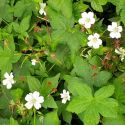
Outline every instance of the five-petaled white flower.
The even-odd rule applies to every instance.
[[[92,35],[89,35],[88,40],[90,41],[87,43],[89,47],[92,47],[96,49],[99,48],[100,45],[102,45],[102,40],[100,39],[100,35],[96,33]]]
[[[31,61],[32,65],[34,65],[35,66],[38,61],[36,59],[32,59]]]
[[[120,48],[115,49],[115,51],[119,56],[120,54],[121,61],[123,61],[125,56],[125,48],[124,50],[121,46]]]
[[[63,91],[64,92],[60,94],[62,99],[62,103],[64,103],[64,104],[68,101],[66,100],[70,101],[70,98],[69,91],[66,92],[65,88]]]
[[[117,22],[112,22],[112,25],[108,25],[108,26],[107,30],[110,31],[110,37],[113,38],[117,38],[115,39],[121,38],[121,33],[123,29],[122,30],[122,26],[119,26]]]
[[[89,27],[90,29],[91,25],[95,23],[94,13],[92,12],[90,12],[86,13],[88,12],[84,12],[81,14],[82,18],[80,18],[78,22],[80,22],[78,23],[84,26],[84,27],[88,29]]]
[[[44,97],[39,95],[41,94],[40,93],[36,91],[35,92],[27,94],[25,98],[25,99],[27,102],[25,105],[25,107],[28,109],[32,109],[30,108],[35,107],[36,109],[40,109],[41,107],[41,103],[45,102],[44,101]]]
[[[40,3],[40,8],[39,12],[42,16],[42,14],[46,15],[45,9],[46,5],[46,3]]]
[[[12,71],[9,75],[7,72],[4,74],[5,79],[2,81],[4,86],[5,84],[8,90],[9,89],[13,86],[11,85],[15,83],[15,82],[13,78],[14,78]]]

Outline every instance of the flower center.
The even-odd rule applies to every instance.
[[[8,80],[11,84],[13,80],[13,78],[8,78]]]
[[[118,32],[118,28],[116,26],[114,29],[115,34],[116,33]]]
[[[86,22],[89,23],[90,22],[90,18],[86,18]]]
[[[64,99],[68,99],[68,98],[67,94],[64,94]]]
[[[93,42],[96,43],[97,42],[97,38],[93,38]]]
[[[35,102],[36,104],[36,99],[34,97],[32,100],[33,105]]]

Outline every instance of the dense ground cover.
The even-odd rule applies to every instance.
[[[124,29],[125,21],[125,0],[43,0],[45,1],[37,0],[0,0],[0,74],[1,78],[0,91],[0,125],[125,125],[125,58],[125,33]]]

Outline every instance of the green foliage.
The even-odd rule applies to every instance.
[[[29,88],[29,89],[31,92],[36,91],[40,91],[41,89],[41,85],[39,81],[39,80],[32,76],[27,76],[27,81]]]
[[[125,29],[125,0],[48,0],[0,0],[0,125],[77,125],[125,125],[125,56],[125,35],[124,37]],[[83,12],[93,12],[95,21],[90,28],[86,28],[85,23],[84,25],[79,23]],[[111,35],[107,28],[113,22],[117,22],[119,26],[122,26],[121,38],[111,38]],[[102,43],[97,49],[89,45],[89,36],[95,33],[99,33]],[[32,95],[36,91],[40,93],[38,95],[44,97],[37,100],[38,94]],[[25,103],[33,104],[32,108],[28,109]],[[84,17],[86,23],[90,23],[93,19],[88,19]],[[97,44],[98,38],[91,40]],[[121,28],[116,28],[114,32],[118,32]],[[11,84],[13,86],[9,89],[6,87]],[[123,47],[123,52],[118,48]],[[40,105],[39,109],[35,108]],[[43,100],[43,104],[39,102]],[[41,5],[43,1],[45,4]],[[116,52],[117,49],[120,52]],[[115,35],[115,37],[120,34]]]
[[[82,59],[82,58],[77,57],[75,60],[74,65],[73,73],[77,73],[76,74],[84,79],[86,83],[90,84],[88,85],[93,85],[98,86],[98,87],[106,84],[107,82],[108,84],[108,80],[112,77],[111,73],[103,70],[104,71],[100,71],[98,67],[95,65],[90,65],[87,61]]]
[[[17,121],[12,118],[10,118],[10,124],[13,125],[19,125]]]
[[[73,97],[71,102],[69,104],[67,108],[68,111],[74,112],[79,115],[80,118],[85,124],[94,125],[98,124],[100,118],[99,114],[100,114],[105,117],[116,117],[117,115],[117,108],[118,104],[116,100],[112,98],[108,98],[114,93],[114,86],[111,85],[103,87],[97,91],[95,93],[93,97],[92,92],[92,90],[85,84],[79,84],[79,87],[77,87],[77,85],[78,84],[74,85],[77,88],[68,88],[73,92],[77,93],[79,95],[74,97]],[[81,93],[79,92],[80,90],[81,92]],[[69,84],[71,84],[70,82]],[[94,117],[91,117],[92,116]]]
[[[59,122],[58,116],[56,111],[52,111],[54,112],[47,113],[45,116],[43,123],[43,125],[51,125],[49,124],[54,125],[60,125],[60,120]]]

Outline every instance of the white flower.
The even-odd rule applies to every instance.
[[[34,65],[35,66],[38,61],[36,59],[32,59],[31,61],[32,65]]]
[[[5,79],[2,81],[4,86],[5,84],[8,90],[9,89],[13,86],[11,85],[15,83],[15,82],[13,78],[14,77],[12,72],[11,71],[10,75],[6,72],[4,75]]]
[[[62,103],[64,103],[64,104],[68,101],[66,100],[70,101],[70,98],[69,91],[66,92],[65,88],[63,91],[64,92],[60,94],[62,99]]]
[[[91,12],[86,13],[88,12],[84,12],[81,14],[82,18],[80,18],[78,22],[80,22],[78,23],[82,25],[86,28],[90,28],[92,24],[96,23],[95,22],[94,14],[95,13]]]
[[[102,40],[100,39],[100,35],[96,33],[92,35],[89,35],[88,40],[90,41],[87,43],[89,47],[92,47],[96,49],[99,48],[100,45],[102,45]]]
[[[41,103],[45,102],[44,101],[44,97],[39,95],[41,94],[40,93],[36,91],[35,92],[27,94],[25,98],[25,99],[27,102],[25,105],[25,107],[28,109],[32,109],[30,108],[35,107],[36,109],[40,109],[41,107]]]
[[[120,48],[115,49],[115,54],[116,52],[119,56],[120,54],[121,61],[123,61],[125,56],[125,48],[124,50],[121,46]]]
[[[45,9],[46,5],[46,3],[40,3],[40,8],[39,12],[42,16],[42,14],[46,15],[46,13],[44,9]]]
[[[108,26],[107,30],[110,31],[110,37],[113,38],[117,38],[115,39],[121,38],[121,33],[123,29],[122,30],[122,26],[119,26],[117,22],[112,22],[112,25],[108,25]]]

